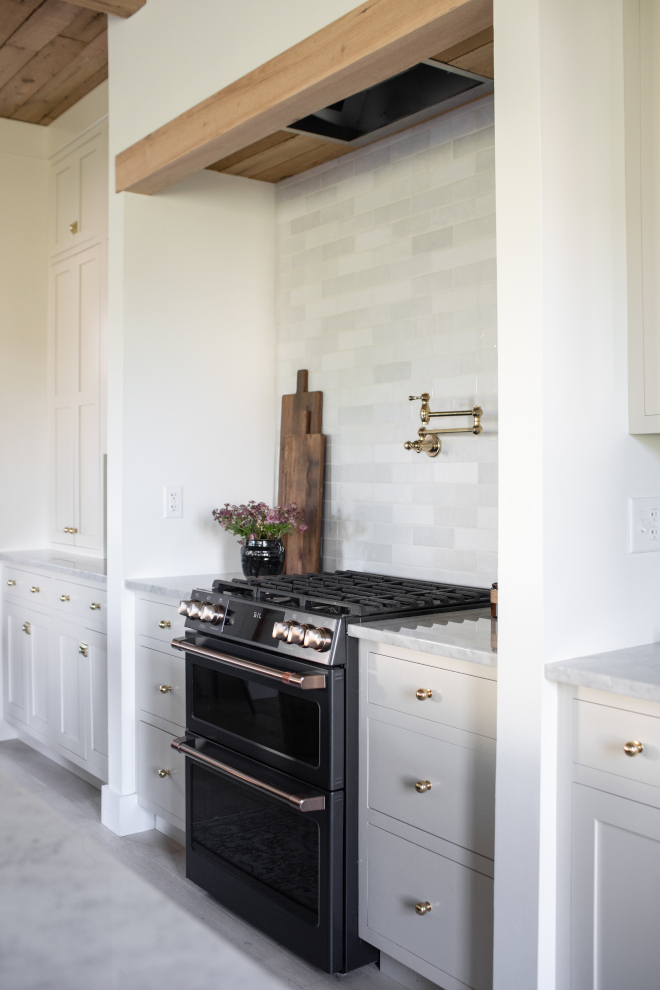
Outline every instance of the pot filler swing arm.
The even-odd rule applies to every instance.
[[[433,417],[444,417],[471,416],[473,420],[472,425],[466,427],[443,429],[427,429],[425,425],[419,428],[418,433],[419,440],[405,442],[403,447],[407,450],[413,450],[418,453],[426,452],[429,457],[435,457],[441,451],[441,441],[437,434],[471,433],[477,435],[482,432],[481,419],[483,412],[480,406],[475,406],[469,410],[463,410],[436,412],[430,410],[429,401],[431,396],[425,392],[418,396],[409,396],[409,401],[421,400],[420,417],[423,424],[428,424]]]

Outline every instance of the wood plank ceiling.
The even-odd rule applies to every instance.
[[[107,11],[127,18],[144,4],[146,0],[80,0],[79,4],[65,0],[0,0],[0,116],[43,125],[48,124],[108,77],[107,31]]]
[[[353,149],[349,146],[324,140],[318,137],[299,134],[284,130],[280,130],[208,166],[208,169],[274,183],[333,159],[350,153]],[[493,27],[481,31],[462,42],[431,56],[433,60],[494,79],[493,43]]]

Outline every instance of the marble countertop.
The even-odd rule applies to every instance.
[[[105,559],[67,552],[65,549],[59,550],[30,550],[0,551],[0,560],[16,564],[17,566],[34,567],[71,577],[75,577],[97,582],[103,585],[107,585],[106,570],[106,563]]]
[[[353,637],[479,664],[497,666],[497,644],[496,621],[491,620],[489,607],[462,611],[438,613],[424,616],[385,620],[348,625],[348,633]]]
[[[222,987],[246,990],[285,990],[282,983],[111,856],[89,836],[73,826],[10,778],[0,773],[0,986],[7,988],[63,990],[199,990]]]
[[[218,579],[231,580],[236,577],[243,578],[243,572],[203,574],[153,577],[125,579],[125,587],[130,590],[143,592],[161,597],[167,597],[186,600],[195,588],[211,590],[213,581]]]
[[[579,658],[545,664],[545,677],[550,680],[605,691],[646,700],[660,702],[660,642],[643,645]]]

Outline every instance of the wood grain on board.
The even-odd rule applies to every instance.
[[[185,177],[269,137],[299,119],[408,68],[423,59],[457,45],[492,26],[492,0],[370,0],[188,110],[116,156],[116,189],[150,194],[158,192]]]
[[[127,18],[131,16],[145,4],[147,0],[75,0],[77,5],[96,11]]]

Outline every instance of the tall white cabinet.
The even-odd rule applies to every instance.
[[[52,162],[50,233],[48,360],[48,393],[51,464],[51,541],[66,545],[101,554],[104,547],[105,359],[108,177],[107,122],[103,122],[86,133]]]

